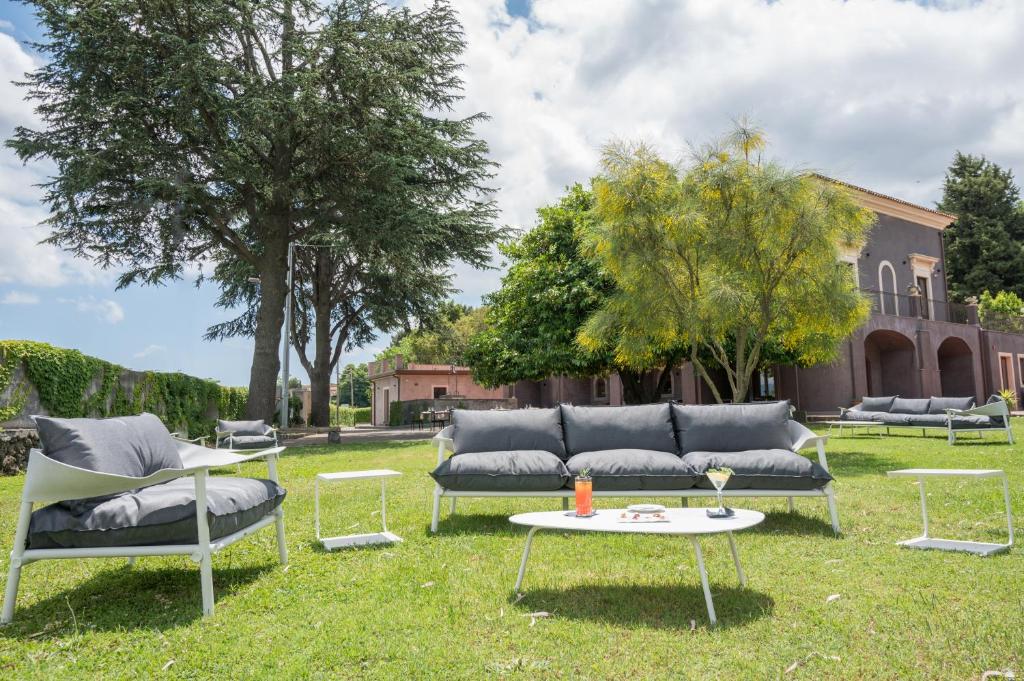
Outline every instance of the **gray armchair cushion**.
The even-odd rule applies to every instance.
[[[976,403],[975,397],[972,396],[968,397],[931,397],[928,414],[945,414],[946,409],[968,410],[974,407]]]
[[[263,420],[234,421],[218,420],[217,427],[219,432],[228,432],[240,436],[262,436],[266,434],[268,428]]]
[[[561,412],[566,450],[569,456],[601,450],[626,449],[668,452],[678,451],[669,403],[633,406],[605,407],[584,407],[561,405]]]
[[[567,457],[563,439],[560,409],[556,407],[548,409],[534,409],[482,411],[455,409],[452,416],[454,450],[456,455],[467,453],[524,450],[547,451],[563,459]]]
[[[570,483],[584,469],[588,469],[593,480],[593,490],[681,490],[691,488],[698,479],[697,473],[674,452],[633,449],[616,449],[580,453],[570,458],[566,465],[571,476]]]
[[[230,440],[230,444],[233,449],[262,449],[275,446],[275,439],[271,436],[242,435],[244,436],[232,436]],[[222,445],[225,443],[222,440]]]
[[[973,416],[954,416],[951,420],[950,425],[953,430],[988,428],[1004,428],[1002,418],[994,418],[982,415],[977,415]]]
[[[570,477],[564,463],[559,457],[547,451],[533,450],[491,451],[453,455],[429,474],[445,489],[460,491],[551,491],[563,488]]]
[[[892,407],[889,411],[892,413],[920,415],[929,413],[930,399],[906,399],[898,397],[894,399]]]
[[[58,504],[48,506],[32,513],[27,548],[79,548],[179,544],[194,544],[198,541],[194,482],[191,478],[181,478],[133,492],[121,494],[97,504],[82,513],[75,513]],[[249,526],[282,504],[286,491],[270,480],[227,477],[209,477],[207,481],[207,515],[211,539],[223,537]]]
[[[163,469],[181,469],[183,466],[174,440],[159,418],[152,414],[144,413],[140,415],[105,419],[34,417],[44,454],[57,461],[82,469],[131,477],[144,477]],[[68,500],[59,502],[71,511],[81,512],[103,499],[112,498],[107,496],[86,500]]]
[[[672,405],[672,412],[681,454],[696,451],[713,451],[732,452],[753,449],[787,449],[793,445],[788,428],[790,405],[788,401],[758,404],[688,405]]]
[[[735,471],[724,489],[795,490],[819,489],[832,480],[832,476],[818,464],[789,450],[777,449],[764,449],[752,451],[721,452],[694,451],[683,456],[683,460],[703,476],[697,481],[697,488],[714,489],[713,485],[703,475],[709,468],[728,467]]]
[[[893,403],[897,396],[885,396],[877,397],[863,396],[860,407],[863,411],[874,412],[887,412],[891,411]]]

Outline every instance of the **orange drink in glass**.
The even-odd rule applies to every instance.
[[[575,503],[576,515],[584,517],[593,515],[592,500],[592,478],[588,476],[585,477],[579,476],[575,478],[574,486],[575,490]]]

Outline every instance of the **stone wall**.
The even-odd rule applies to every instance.
[[[30,449],[39,447],[39,439],[35,430],[29,429],[0,430],[0,474],[7,475],[14,475],[25,470]]]

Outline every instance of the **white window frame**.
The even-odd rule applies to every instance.
[[[935,320],[933,293],[932,276],[936,265],[940,259],[930,256],[913,253],[908,256],[913,273],[914,284],[916,287],[918,277],[924,278],[926,282],[926,291],[923,292],[928,302],[929,310],[929,319]]]
[[[892,293],[894,296],[895,310],[893,314],[899,317],[898,287],[895,270],[891,262],[887,260],[882,260],[879,265],[878,275],[880,304],[880,310],[882,314],[887,314],[884,295],[887,293],[884,287],[883,271],[887,267],[890,271],[892,286]]]

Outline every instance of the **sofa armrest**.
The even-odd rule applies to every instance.
[[[454,452],[454,441],[453,439],[454,427],[450,424],[438,432],[432,439],[438,446],[438,456],[437,465],[440,465],[444,460],[444,456],[446,451]]]
[[[828,435],[818,435],[800,423],[792,420],[788,422],[789,433],[794,443],[791,448],[794,452],[813,447],[817,450],[819,463],[828,472],[828,466],[825,451],[825,445],[828,440]]]
[[[1004,400],[1000,399],[966,410],[950,409],[945,410],[948,417],[957,416],[997,416],[1007,418],[1010,416],[1008,405]]]

